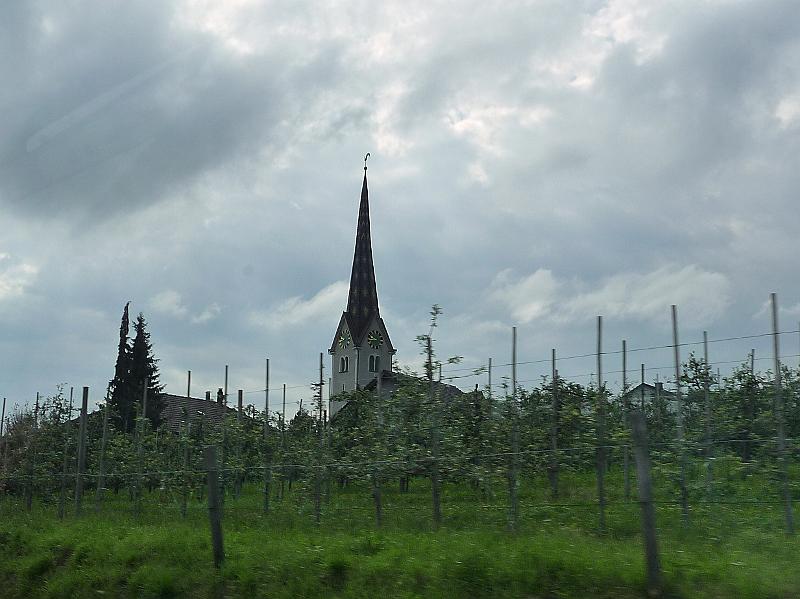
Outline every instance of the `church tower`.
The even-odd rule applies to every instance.
[[[362,187],[347,307],[341,317],[329,351],[332,357],[329,416],[333,417],[346,402],[335,399],[338,394],[366,386],[383,371],[391,371],[391,360],[396,351],[393,347],[379,310],[371,244],[366,157]]]

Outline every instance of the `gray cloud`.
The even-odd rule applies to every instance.
[[[334,305],[350,270],[363,154],[369,150],[374,253],[382,311],[403,364],[419,362],[414,336],[425,329],[430,304],[446,307],[438,334],[442,355],[463,354],[469,364],[508,355],[508,326],[520,324],[521,355],[543,359],[555,345],[563,354],[591,352],[594,312],[605,311],[609,338],[644,345],[668,341],[669,302],[679,301],[687,339],[710,327],[714,336],[767,329],[761,307],[769,291],[778,290],[791,323],[800,294],[790,257],[797,254],[800,135],[800,41],[796,3],[677,2],[660,5],[632,0],[574,2],[444,5],[352,2],[329,12],[307,4],[173,2],[145,5],[84,2],[70,7],[11,3],[0,8],[0,209],[0,256],[0,378],[6,395],[24,399],[63,380],[102,389],[113,368],[119,313],[126,300],[147,314],[167,385],[182,388],[185,371],[192,368],[196,389],[216,389],[226,363],[231,365],[232,387],[263,387],[263,358],[271,356],[274,380],[295,386],[291,400],[306,396],[320,350],[328,346],[341,308]],[[718,354],[732,360],[751,348],[729,345]],[[534,308],[552,287],[547,310]],[[593,366],[575,363],[573,372],[588,373]]]

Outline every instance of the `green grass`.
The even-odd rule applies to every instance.
[[[503,484],[497,481],[494,497],[485,498],[466,486],[445,485],[443,500],[444,523],[438,531],[432,531],[429,487],[425,479],[414,480],[410,494],[399,494],[394,484],[384,489],[384,528],[375,532],[371,497],[366,487],[355,485],[333,493],[323,506],[322,525],[316,528],[307,489],[298,486],[281,502],[274,501],[271,515],[263,516],[258,483],[247,486],[241,499],[226,499],[223,527],[227,561],[218,573],[212,566],[206,507],[200,500],[191,501],[187,520],[181,520],[175,496],[148,496],[140,519],[132,518],[130,506],[123,498],[109,498],[99,516],[88,501],[85,516],[58,521],[53,503],[38,501],[28,514],[14,497],[0,501],[0,597],[11,599],[25,597],[361,597],[640,597],[645,595],[638,504],[619,502],[620,480],[611,473],[607,533],[597,534],[597,507],[574,505],[593,500],[594,480],[590,475],[562,477],[562,506],[548,506],[544,480],[523,486],[520,531],[509,534]],[[690,527],[682,528],[679,506],[661,503],[658,508],[659,539],[667,597],[800,597],[800,572],[796,567],[800,541],[785,536],[780,505],[696,505],[692,508]],[[736,492],[757,491],[765,481],[736,483]]]

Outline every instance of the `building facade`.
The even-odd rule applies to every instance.
[[[347,306],[341,317],[329,350],[331,357],[331,377],[328,417],[332,417],[347,403],[336,396],[367,386],[380,374],[392,370],[392,357],[396,353],[383,320],[380,316],[372,252],[366,160],[359,209],[355,244]]]

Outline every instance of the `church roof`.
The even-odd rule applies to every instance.
[[[346,313],[348,325],[354,338],[361,338],[373,314],[379,315],[378,301],[371,244],[371,240],[366,161],[360,203],[355,245]]]

